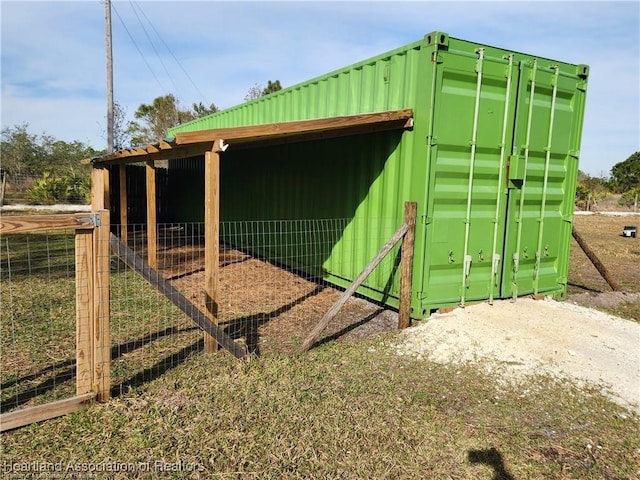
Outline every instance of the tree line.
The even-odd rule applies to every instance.
[[[29,175],[41,177],[31,188],[31,200],[35,203],[52,203],[60,201],[82,201],[89,196],[90,189],[90,166],[81,165],[80,160],[104,155],[107,150],[97,150],[81,141],[65,142],[46,134],[39,135],[30,133],[27,123],[2,129],[0,156],[0,170],[10,176]],[[182,107],[173,94],[156,97],[150,104],[141,104],[134,113],[134,120],[127,121],[125,109],[116,104],[114,111],[114,145],[116,150],[154,143],[166,137],[169,128],[219,111],[215,104],[194,103],[188,108]],[[627,159],[617,163],[612,167],[609,177],[595,177],[580,171],[577,180],[576,205],[586,209],[611,193],[621,194],[619,204],[626,206],[638,205],[640,190],[640,152],[634,152]],[[282,89],[280,81],[268,81],[266,88],[256,84],[249,89],[244,101],[251,101]]]
[[[57,139],[45,133],[39,135],[30,132],[28,123],[2,128],[0,154],[0,179],[15,179],[28,176],[34,178],[25,193],[26,200],[38,204],[48,204],[62,202],[88,202],[90,193],[90,166],[80,164],[81,160],[106,154],[106,149],[98,150],[80,141],[66,142]],[[219,108],[214,104],[193,103],[188,109],[182,106],[172,93],[155,98],[150,104],[141,104],[134,113],[134,119],[128,121],[125,109],[118,104],[114,104],[114,147],[116,151],[127,148],[154,143],[166,137],[169,129],[183,123],[217,112]],[[256,84],[249,89],[244,101],[250,101],[282,89],[280,82],[269,80],[266,88]]]
[[[640,191],[640,152],[634,152],[627,159],[617,163],[612,167],[609,178],[603,176],[599,177],[593,176],[580,171],[578,175],[576,193],[576,205],[587,210],[596,205],[601,200],[612,194],[619,194],[621,195],[618,201],[619,205],[627,207],[638,206]]]

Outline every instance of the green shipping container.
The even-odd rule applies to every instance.
[[[221,214],[223,220],[289,220],[346,219],[324,256],[321,276],[341,286],[348,285],[385,242],[384,236],[370,234],[391,224],[389,235],[401,224],[404,201],[418,203],[412,299],[412,317],[427,317],[433,309],[468,302],[533,294],[545,294],[565,298],[575,190],[588,74],[588,66],[571,64],[465,41],[434,31],[420,41],[261,98],[174,128],[169,134],[207,129],[264,124],[412,108],[414,119],[412,130],[379,132],[225,152],[221,162]],[[201,177],[202,162],[189,160],[170,162],[174,216],[179,221],[202,221],[203,193],[192,185]],[[398,282],[394,270],[373,274],[359,292],[370,297],[397,306]]]

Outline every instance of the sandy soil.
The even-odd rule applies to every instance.
[[[430,319],[401,333],[395,348],[398,354],[414,356],[419,359],[427,357],[438,362],[479,362],[489,370],[497,370],[509,378],[522,379],[531,374],[542,373],[593,385],[599,385],[619,404],[640,413],[640,324],[577,305],[549,300],[537,301],[523,297],[516,302],[498,301],[492,306],[484,303],[456,309],[449,313],[432,315]]]

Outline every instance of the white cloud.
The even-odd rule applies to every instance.
[[[428,32],[439,29],[457,37],[573,63],[586,63],[591,66],[581,163],[581,167],[592,174],[607,173],[612,165],[640,148],[638,135],[639,36],[640,5],[636,2],[171,2],[139,2],[114,1],[114,5],[144,56],[144,61],[115,13],[112,18],[114,37],[114,85],[116,101],[125,107],[130,117],[138,106],[168,92],[176,93],[184,105],[201,101],[227,107],[241,102],[251,85],[277,79],[286,87],[420,39]],[[97,0],[89,2],[0,2],[2,17],[2,126],[11,126],[27,120],[33,127],[65,140],[86,139],[96,147],[103,144],[105,97],[104,5]],[[157,30],[193,80],[194,86],[156,36]],[[161,63],[135,15],[132,4],[139,6],[138,14],[161,56]],[[162,62],[171,74],[167,77]]]

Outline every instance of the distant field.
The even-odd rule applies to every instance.
[[[576,242],[572,238],[569,272],[569,300],[590,307],[640,322],[640,238],[622,237],[622,230],[625,225],[640,225],[640,216],[616,216],[594,215],[584,216],[576,215],[574,225],[611,274],[617,281],[625,292],[631,292],[632,295],[614,293],[582,251]]]
[[[630,238],[621,236],[624,225],[640,225],[640,216],[615,216],[593,215],[586,216],[576,215],[574,219],[575,228],[579,231],[607,268],[618,281],[625,291],[640,292],[640,238]],[[596,270],[574,240],[572,241],[569,276],[571,293],[576,293],[588,289],[603,291],[610,291],[609,287]]]

